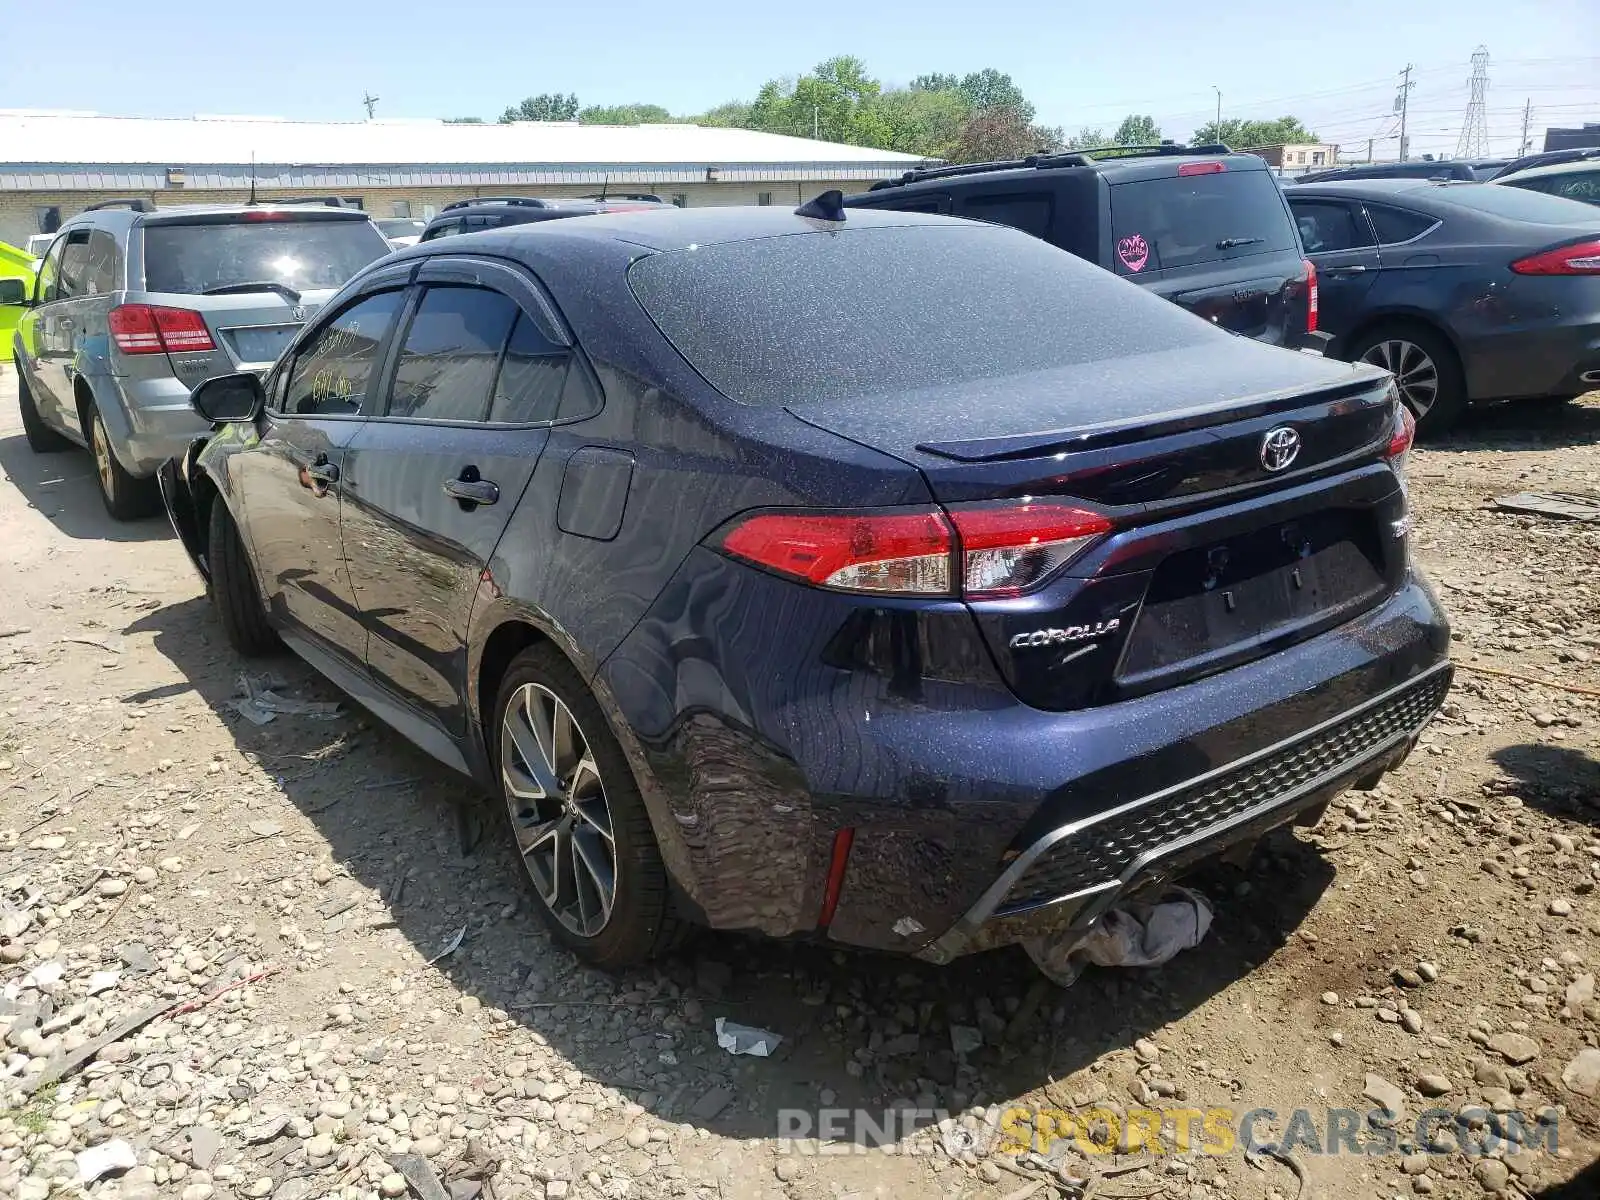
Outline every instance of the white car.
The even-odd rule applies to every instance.
[[[28,236],[24,248],[25,252],[33,258],[35,270],[46,253],[56,234],[52,233],[41,233]]]
[[[394,248],[416,245],[426,225],[424,220],[412,218],[377,218],[375,222],[385,237]]]

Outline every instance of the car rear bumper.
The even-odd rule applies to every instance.
[[[1484,322],[1479,329],[1459,331],[1470,401],[1491,401],[1581,394],[1597,386],[1580,378],[1600,369],[1600,279],[1553,277],[1520,279],[1507,290],[1503,311],[1493,310],[1498,319]]]
[[[595,682],[632,754],[666,862],[690,913],[713,927],[821,937],[843,944],[942,959],[1094,919],[1117,895],[1315,806],[1353,781],[1397,764],[1438,706],[1448,682],[1448,624],[1429,586],[1414,572],[1385,600],[1336,628],[1253,662],[1136,698],[1063,713],[1017,703],[983,651],[935,665],[927,632],[878,601],[873,618],[893,649],[880,671],[832,668],[843,617],[817,606],[858,602],[809,592],[806,605],[785,604],[793,585],[697,551],[687,571],[601,669]],[[824,901],[842,830],[852,831],[835,907],[824,921]]]
[[[170,458],[182,458],[192,441],[209,433],[211,428],[189,405],[189,389],[174,377],[136,381],[120,377],[116,381],[119,403],[117,413],[103,413],[113,445],[124,468],[138,477],[154,476],[161,464]]]

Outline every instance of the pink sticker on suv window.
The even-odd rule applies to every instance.
[[[1133,234],[1119,239],[1117,246],[1117,253],[1120,260],[1130,272],[1139,272],[1146,266],[1149,256],[1149,247],[1141,234]]]

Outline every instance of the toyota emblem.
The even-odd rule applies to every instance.
[[[291,316],[294,321],[304,321],[307,315],[307,311],[305,307],[300,305],[296,305],[291,310]]]
[[[1301,437],[1293,427],[1279,426],[1268,431],[1263,437],[1259,454],[1262,466],[1269,472],[1276,472],[1286,469],[1295,461],[1301,447]]]

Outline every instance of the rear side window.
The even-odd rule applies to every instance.
[[[556,418],[571,361],[569,351],[548,341],[526,314],[519,315],[504,357],[489,418],[497,422],[522,423],[551,421]]]
[[[297,415],[347,415],[359,412],[382,346],[401,308],[405,292],[399,289],[370,296],[346,309],[319,329],[297,354],[285,393],[282,411]]]
[[[257,282],[279,283],[299,291],[339,288],[365,265],[388,253],[390,246],[370,221],[257,219],[207,223],[178,224],[158,223],[144,225],[145,288],[152,292],[196,295],[237,284]]]
[[[1359,209],[1355,205],[1342,202],[1291,198],[1290,206],[1295,218],[1303,247],[1307,253],[1324,253],[1374,246],[1374,240]]]
[[[1013,227],[1041,238],[1048,237],[1053,217],[1053,203],[1049,192],[1001,195],[980,195],[964,199],[962,215],[969,218]]]
[[[115,237],[102,230],[93,230],[90,235],[86,271],[86,289],[91,294],[104,294],[117,290],[120,273],[120,257]]]
[[[396,367],[387,410],[387,416],[446,421],[481,421],[486,418],[500,357],[519,312],[515,302],[500,293],[472,287],[428,287],[408,327]]]
[[[1377,231],[1379,242],[1385,246],[1405,242],[1419,236],[1437,224],[1437,219],[1412,212],[1383,205],[1367,204],[1367,211]]]
[[[1109,278],[1100,268],[1014,229],[955,224],[862,228],[734,242],[642,257],[628,272],[632,289],[658,327],[696,370],[722,393],[745,404],[766,405],[863,397],[984,380],[1002,381],[1011,376],[1190,345],[1217,334],[1174,304]]]
[[[453,219],[434,226],[425,232],[421,240],[433,240],[461,232],[460,219]]]
[[[1134,275],[1295,248],[1295,236],[1279,188],[1264,170],[1224,171],[1212,174],[1170,177],[1114,185],[1110,189],[1115,246],[1114,265],[1118,274]]]

